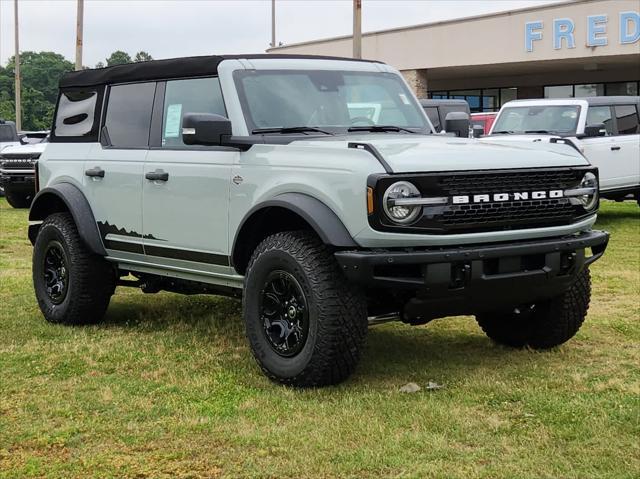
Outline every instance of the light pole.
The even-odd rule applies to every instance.
[[[76,41],[75,69],[80,71],[83,67],[82,65],[83,43],[83,12],[84,0],[77,0],[77,18]]]
[[[272,3],[271,14],[271,27],[272,33],[271,46],[272,48],[276,47],[276,28],[275,7],[275,0],[272,0],[271,5]]]
[[[19,43],[18,0],[14,0],[14,22],[15,44],[15,54],[14,59],[15,65],[14,69],[15,75],[15,118],[16,128],[19,132],[22,129],[21,124],[21,94],[20,62]]]
[[[361,42],[362,38],[361,23],[361,9],[362,7],[361,0],[353,0],[353,57],[358,59],[362,58],[362,53]]]

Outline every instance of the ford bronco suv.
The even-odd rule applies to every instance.
[[[150,294],[162,290],[191,294],[210,293],[241,297],[247,337],[258,364],[269,378],[288,385],[317,386],[340,382],[355,370],[369,323],[391,318],[418,325],[448,315],[474,315],[485,332],[497,342],[516,347],[550,348],[565,342],[579,331],[591,298],[588,266],[604,254],[609,234],[592,230],[598,206],[598,173],[579,152],[567,145],[525,143],[506,146],[435,134],[422,108],[398,71],[382,63],[323,57],[272,55],[194,57],[115,66],[66,74],[62,79],[50,142],[38,162],[38,191],[30,211],[29,237],[33,244],[33,279],[37,300],[46,321],[76,325],[101,321],[116,286],[135,286]]]

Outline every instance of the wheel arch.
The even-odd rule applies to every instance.
[[[29,221],[42,221],[51,214],[63,212],[67,212],[71,214],[81,239],[91,252],[103,256],[107,254],[102,243],[96,221],[88,201],[80,189],[71,183],[60,183],[45,188],[38,192],[32,203],[29,215]],[[37,223],[29,226],[29,239],[33,245],[41,224]]]
[[[241,222],[234,239],[231,254],[231,264],[239,274],[244,274],[253,250],[263,239],[272,234],[285,230],[308,229],[316,233],[323,243],[339,248],[353,248],[358,246],[338,216],[326,204],[311,196],[300,193],[283,193],[271,199],[254,206],[245,216]]]

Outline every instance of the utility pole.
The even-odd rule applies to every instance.
[[[15,65],[14,69],[15,75],[15,120],[16,128],[19,132],[22,129],[21,124],[21,94],[20,96],[21,89],[20,66],[19,41],[18,3],[18,0],[14,0],[14,21],[15,43],[15,58],[14,56]]]
[[[271,46],[272,48],[276,47],[276,28],[275,7],[275,0],[272,0],[271,5],[272,3],[271,14],[271,27],[272,33]]]
[[[353,0],[353,58],[360,59],[362,58],[362,41],[361,18],[361,11],[362,5],[361,0]]]
[[[76,42],[75,70],[82,70],[83,66],[82,64],[83,44],[83,14],[84,0],[77,0],[77,19]]]

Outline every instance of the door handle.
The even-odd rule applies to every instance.
[[[99,167],[93,167],[95,168],[88,169],[85,171],[85,175],[89,177],[95,177],[104,178],[105,174],[105,171]]]
[[[168,181],[169,177],[169,173],[164,171],[160,169],[158,169],[152,172],[148,172],[145,174],[145,178],[152,181]]]
[[[610,150],[611,149],[613,151],[617,151],[621,149],[621,147],[619,146],[611,146]]]

